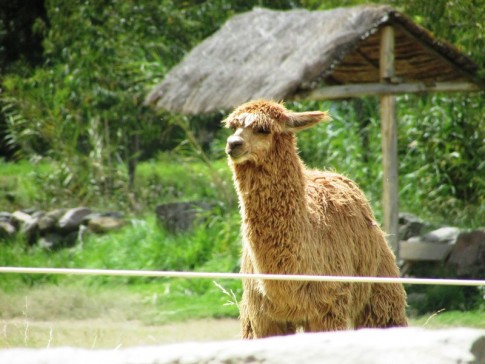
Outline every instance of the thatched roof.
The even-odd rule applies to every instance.
[[[466,81],[476,82],[477,65],[450,44],[438,40],[429,32],[389,6],[367,6],[341,8],[325,11],[294,10],[290,11],[274,11],[260,8],[235,16],[226,22],[220,30],[193,49],[182,62],[171,70],[162,82],[151,91],[146,100],[148,104],[171,111],[193,114],[228,109],[248,100],[259,98],[286,99],[302,92],[326,85],[379,82],[379,61],[380,29],[385,25],[392,25],[395,30],[395,59],[396,77],[407,82],[419,81],[424,83]]]

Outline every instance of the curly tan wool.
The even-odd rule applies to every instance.
[[[386,242],[385,235],[376,223],[367,199],[354,182],[336,173],[306,169],[297,152],[295,132],[331,119],[326,112],[291,112],[281,104],[271,101],[259,100],[244,104],[235,109],[223,123],[235,132],[227,139],[226,150],[233,173],[235,186],[239,197],[242,220],[243,247],[241,272],[252,273],[398,277],[399,273],[394,256]],[[405,314],[406,294],[401,284],[378,284],[276,281],[247,279],[243,281],[244,290],[240,311],[243,338],[257,338],[295,333],[299,327],[308,332],[341,330],[366,327],[408,326]]]

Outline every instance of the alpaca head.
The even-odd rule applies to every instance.
[[[258,100],[246,103],[236,108],[223,122],[225,126],[233,130],[233,134],[227,139],[226,152],[234,164],[238,164],[250,161],[256,164],[262,163],[267,155],[275,148],[277,148],[278,141],[291,137],[295,132],[306,129],[316,124],[321,121],[329,121],[330,117],[327,112],[293,112],[286,109],[282,104],[265,100]]]

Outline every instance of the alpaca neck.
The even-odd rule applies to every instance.
[[[298,273],[298,258],[300,251],[306,240],[305,235],[308,231],[308,220],[306,209],[304,167],[302,162],[296,153],[293,136],[286,136],[287,140],[279,145],[275,145],[274,151],[268,155],[268,159],[259,165],[250,162],[234,165],[234,171],[235,179],[241,206],[245,238],[251,249],[255,267],[261,273]]]

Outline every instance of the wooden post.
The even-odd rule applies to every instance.
[[[391,94],[387,94],[380,97],[381,115],[381,122],[383,165],[383,193],[382,200],[384,229],[388,235],[388,241],[397,258],[399,257],[399,240],[398,233],[399,229],[398,220],[398,203],[399,199],[398,182],[398,165],[397,142],[397,121],[395,105],[396,103],[395,96]],[[382,28],[380,49],[380,78],[382,83],[390,83],[394,77],[394,30],[392,26],[387,26]]]

